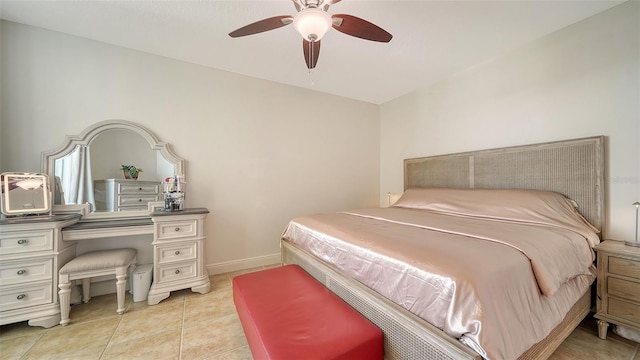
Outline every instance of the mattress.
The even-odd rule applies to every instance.
[[[534,344],[543,339],[564,317],[573,304],[585,293],[595,278],[592,244],[597,242],[597,234],[579,215],[574,217],[571,203],[562,211],[546,209],[559,206],[543,196],[543,211],[534,211],[528,206],[524,217],[519,209],[495,210],[505,206],[504,201],[499,201],[494,209],[484,196],[494,197],[496,193],[482,194],[484,205],[479,213],[466,203],[452,206],[457,192],[449,192],[434,205],[426,205],[422,198],[438,198],[441,194],[408,191],[394,207],[379,209],[364,209],[345,212],[304,216],[292,220],[284,231],[283,240],[293,243],[425,320],[462,342],[487,359],[515,359]]]

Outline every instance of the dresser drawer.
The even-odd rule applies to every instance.
[[[197,274],[196,261],[185,262],[172,264],[166,264],[157,266],[158,270],[158,277],[159,275],[158,283],[181,280],[187,280],[196,276]]]
[[[13,254],[49,250],[53,250],[53,230],[34,230],[32,231],[8,232],[2,232],[0,235],[0,254]]]
[[[640,262],[625,258],[617,257],[613,256],[609,256],[608,268],[608,272],[619,275],[635,278],[640,280]]]
[[[640,322],[640,305],[615,298],[610,297],[608,300],[608,314],[639,324]]]
[[[157,240],[177,239],[187,237],[193,237],[197,235],[197,220],[187,220],[183,221],[174,221],[165,223],[161,222],[157,224]]]
[[[635,301],[640,303],[640,283],[625,280],[612,277],[608,277],[608,295],[614,296],[629,300]]]
[[[145,183],[147,184],[125,183],[118,183],[118,194],[123,194],[121,195],[128,194],[159,194],[159,184],[151,184]]]
[[[44,258],[46,259],[10,261],[0,263],[0,285],[18,284],[27,282],[31,282],[41,280],[52,280],[53,262],[53,258]]]
[[[197,256],[196,250],[197,246],[196,242],[186,242],[184,243],[179,243],[175,245],[165,245],[157,246],[157,251],[158,263],[161,264],[179,261],[191,260],[195,260]]]
[[[52,303],[52,286],[51,282],[42,282],[38,284],[14,286],[4,286],[0,287],[0,311],[5,311],[37,305]]]
[[[145,209],[147,203],[152,202],[158,201],[158,195],[136,195],[118,196],[118,206],[121,207],[136,206],[145,205]]]

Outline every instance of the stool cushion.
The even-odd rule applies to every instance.
[[[114,249],[112,250],[106,250],[90,252],[81,255],[73,259],[62,267],[59,272],[61,274],[67,274],[77,272],[120,267],[130,264],[136,256],[137,253],[135,249]]]
[[[312,277],[296,264],[236,276],[233,280],[233,298],[249,345],[255,359],[287,360],[296,359],[370,360],[383,358],[384,354],[383,334],[381,330]]]

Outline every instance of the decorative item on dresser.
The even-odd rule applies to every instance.
[[[595,247],[598,255],[597,266],[598,270],[597,289],[597,310],[596,315],[600,339],[606,339],[609,323],[625,326],[640,331],[640,247],[627,247],[623,241],[607,240]]]
[[[171,291],[189,288],[193,291],[204,294],[210,291],[210,283],[208,275],[204,267],[203,257],[204,233],[204,220],[209,212],[206,208],[195,208],[173,212],[157,211],[150,214],[154,225],[154,266],[153,283],[148,294],[148,305],[154,305],[168,297]]]
[[[57,325],[60,320],[60,310],[57,293],[58,281],[58,270],[67,262],[75,256],[75,242],[63,242],[61,229],[75,223],[80,219],[80,214],[68,214],[66,215],[54,215],[26,216],[0,219],[0,226],[0,303],[0,325],[28,320],[29,325],[34,326],[51,327]]]
[[[106,179],[104,180],[98,180],[94,181],[96,206],[96,210],[117,211],[146,210],[150,202],[155,202],[160,201],[160,181],[140,181],[128,179]]]

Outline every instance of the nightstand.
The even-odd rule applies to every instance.
[[[640,248],[625,245],[623,241],[607,240],[596,246],[598,275],[597,280],[597,311],[595,316],[598,320],[599,338],[606,339],[609,322],[635,329],[640,331]]]

